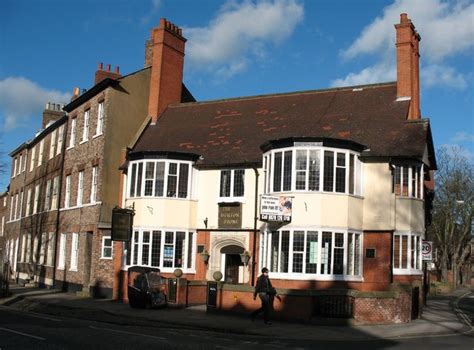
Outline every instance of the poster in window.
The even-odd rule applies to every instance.
[[[308,242],[310,243],[309,252],[309,263],[312,264],[316,264],[317,262],[317,248],[318,242]]]
[[[260,216],[260,220],[265,221],[291,222],[292,214],[292,197],[280,196],[273,196],[261,195]]]
[[[164,246],[164,259],[173,259],[173,247],[171,246]]]

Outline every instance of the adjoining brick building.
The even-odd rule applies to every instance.
[[[5,230],[5,238],[8,251],[6,258],[10,262],[14,277],[20,281],[52,286],[55,272],[54,266],[55,262],[56,232],[58,223],[59,191],[64,152],[64,141],[66,117],[62,109],[63,105],[55,103],[47,103],[43,113],[41,130],[37,133],[33,139],[24,143],[11,152],[12,162],[11,180],[9,187],[9,199]]]
[[[350,316],[365,322],[405,322],[421,313],[423,272],[420,249],[425,232],[428,191],[424,183],[430,180],[436,165],[429,119],[421,119],[419,100],[419,36],[406,14],[402,14],[400,23],[396,25],[397,82],[181,104],[176,103],[161,107],[150,97],[148,114],[152,119],[128,152],[124,175],[125,188],[122,206],[134,206],[135,212],[132,242],[123,252],[117,249],[115,257],[117,273],[122,268],[122,282],[126,282],[126,270],[130,265],[157,266],[170,277],[178,268],[183,274],[178,281],[177,304],[206,303],[206,283],[219,271],[224,281],[218,285],[217,309],[242,311],[254,308],[252,285],[262,267],[268,267],[273,282],[284,299],[275,303],[275,310],[280,317],[307,319],[316,316]],[[165,42],[170,42],[175,56],[159,55],[171,67],[182,67],[185,40],[179,28],[162,21],[160,34]],[[168,75],[165,85],[159,76],[151,82],[150,90],[165,93],[181,86],[181,74]],[[279,209],[275,215],[267,215],[260,209],[264,200]],[[167,103],[177,102],[175,98],[166,99]]]

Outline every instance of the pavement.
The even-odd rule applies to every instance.
[[[169,308],[151,310],[143,309],[134,309],[125,304],[108,299],[81,298],[73,294],[52,289],[26,288],[13,285],[10,289],[12,294],[7,298],[0,299],[0,305],[7,306],[30,312],[122,324],[130,324],[151,327],[181,328],[198,330],[286,339],[334,341],[361,341],[387,339],[396,339],[459,334],[467,334],[474,331],[471,321],[458,306],[459,301],[471,293],[470,288],[461,288],[448,295],[430,297],[421,318],[404,324],[367,325],[341,324],[332,326],[276,321],[271,325],[265,325],[261,319],[253,323],[248,316],[216,312],[207,312],[205,306],[191,307],[184,309]]]

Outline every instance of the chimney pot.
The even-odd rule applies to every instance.
[[[407,23],[408,21],[408,17],[407,13],[401,13],[400,16],[400,23]]]
[[[166,24],[166,19],[164,18],[160,18],[160,23],[159,27],[161,28],[165,28]]]
[[[103,70],[103,63],[102,62],[98,64],[98,70]]]
[[[115,73],[119,74],[120,73],[119,68],[119,66],[116,66],[115,69]]]
[[[111,64],[107,64],[106,67],[106,71],[109,72],[110,72],[111,68]]]

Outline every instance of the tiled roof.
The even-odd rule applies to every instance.
[[[412,157],[421,159],[429,137],[429,124],[427,120],[410,121],[406,119],[408,111],[409,101],[396,101],[396,83],[380,84],[354,87],[259,96],[204,102],[170,105],[162,114],[155,125],[148,125],[131,152],[135,153],[161,151],[191,153],[203,156],[199,164],[206,166],[221,166],[250,163],[261,163],[262,157],[261,145],[268,141],[294,137],[316,137],[349,140],[366,146],[369,150],[363,153],[371,157]]]

